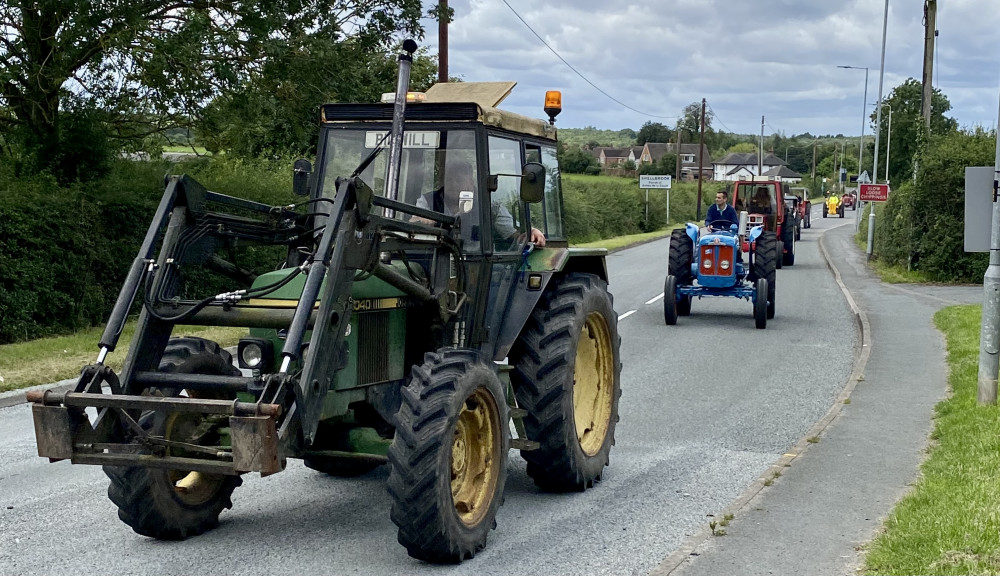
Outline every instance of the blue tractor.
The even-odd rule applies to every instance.
[[[741,297],[752,302],[756,327],[764,330],[768,319],[774,318],[776,262],[779,255],[777,237],[759,225],[749,227],[747,212],[741,212],[739,224],[726,221],[711,222],[706,232],[700,233],[698,225],[689,223],[685,229],[677,229],[671,233],[668,272],[664,286],[664,318],[667,325],[675,325],[679,316],[690,315],[692,299],[713,296]]]

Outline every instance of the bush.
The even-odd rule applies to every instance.
[[[109,315],[128,270],[139,249],[163,192],[164,174],[188,172],[211,190],[275,205],[292,202],[290,161],[265,163],[225,160],[214,161],[202,160],[175,165],[164,162],[136,162],[120,160],[112,163],[108,176],[99,181],[60,186],[54,177],[47,175],[16,179],[9,170],[0,172],[0,344],[70,332],[104,322]],[[248,268],[273,267],[278,257],[274,250],[249,247],[240,264]],[[218,278],[197,276],[186,287],[189,292],[202,296],[220,284]]]
[[[876,210],[875,253],[880,260],[924,272],[929,278],[939,281],[979,282],[988,265],[988,253],[964,253],[964,170],[966,166],[992,165],[995,157],[995,135],[980,129],[969,131],[956,131],[933,137],[919,158],[916,182],[893,190],[887,203]],[[865,226],[862,233],[867,234],[867,219],[862,219]]]
[[[562,175],[565,212],[565,231],[571,243],[583,243],[623,235],[658,230],[667,226],[667,190],[649,190],[648,221],[646,215],[646,192],[639,188],[638,179],[605,176]],[[697,183],[675,182],[670,192],[670,223],[696,220]],[[701,217],[703,218],[717,191],[724,187],[725,183],[707,182],[703,184]]]

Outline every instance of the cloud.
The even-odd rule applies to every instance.
[[[874,103],[878,94],[884,2],[877,0],[849,0],[837,3],[820,0],[637,0],[614,3],[592,0],[506,1],[543,40],[581,74],[576,73],[547,48],[502,0],[450,0],[456,16],[449,29],[450,73],[471,81],[515,80],[518,86],[502,107],[533,117],[542,117],[542,99],[546,90],[561,89],[565,106],[557,124],[564,127],[635,128],[650,120],[672,125],[685,106],[705,98],[716,114],[716,127],[743,133],[758,133],[762,114],[769,128],[789,135],[799,133],[855,135],[860,129],[865,71],[836,68],[840,65],[869,67],[867,100]],[[951,0],[939,3],[936,84],[952,102],[951,115],[963,125],[995,125],[999,85],[1000,59],[991,36],[1000,25],[1000,14],[991,0]],[[890,0],[883,95],[908,78],[921,79],[923,58],[923,3],[918,0]],[[427,21],[427,44],[436,52],[436,22]]]

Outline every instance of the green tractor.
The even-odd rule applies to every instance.
[[[185,176],[171,178],[101,338],[96,362],[84,368],[74,391],[30,393],[39,456],[102,466],[110,479],[109,495],[124,522],[140,534],[159,539],[182,539],[215,527],[245,473],[273,474],[285,469],[288,458],[300,458],[310,468],[333,476],[354,477],[388,463],[391,518],[409,555],[430,562],[460,562],[483,548],[503,499],[509,449],[519,449],[535,484],[551,492],[583,491],[600,479],[614,441],[620,391],[619,340],[603,250],[570,249],[565,239],[554,118],[561,106],[547,97],[548,123],[495,109],[513,83],[442,84],[428,91],[423,102],[409,101],[408,82],[414,42],[407,41],[399,58],[399,79],[390,103],[324,105],[316,167],[296,161],[293,186],[304,200],[287,206],[271,206],[212,192]],[[249,328],[233,355],[213,341],[182,336],[185,324]],[[136,299],[141,307],[137,328],[120,374],[104,363],[116,347],[128,313]],[[207,276],[229,287],[216,295],[188,294]],[[248,254],[279,254],[280,263],[250,270]]]

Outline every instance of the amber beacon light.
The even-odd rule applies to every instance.
[[[550,123],[551,124],[555,124],[555,117],[560,113],[562,108],[561,103],[561,91],[547,91],[545,96],[544,111],[548,114]]]

